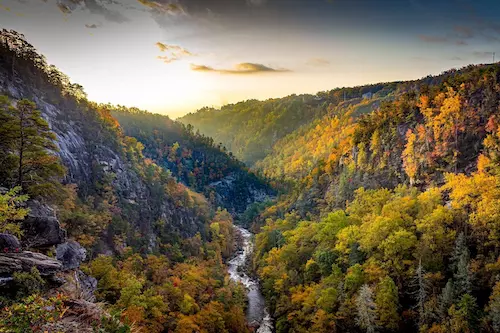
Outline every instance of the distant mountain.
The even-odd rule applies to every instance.
[[[252,100],[224,106],[220,109],[205,108],[193,113],[184,116],[178,119],[182,123],[191,125],[203,134],[214,138],[214,142],[219,142],[237,157],[251,166],[271,153],[273,145],[279,140],[302,126],[310,123],[326,115],[331,108],[354,99],[361,99],[364,94],[375,102],[387,98],[398,88],[403,89],[402,85],[397,83],[382,84],[351,88],[338,89],[313,95],[292,95],[284,98],[262,101]]]

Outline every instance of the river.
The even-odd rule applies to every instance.
[[[232,280],[241,282],[247,288],[248,301],[247,314],[246,312],[247,321],[251,327],[257,327],[256,333],[272,333],[273,330],[272,319],[265,304],[265,300],[260,290],[258,281],[247,274],[246,264],[250,257],[253,250],[252,235],[249,231],[238,226],[234,227],[240,232],[243,239],[243,247],[228,263],[228,270]]]

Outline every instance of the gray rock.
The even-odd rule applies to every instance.
[[[59,244],[64,243],[66,239],[66,231],[60,227],[60,224],[56,217],[54,210],[50,207],[35,200],[31,200],[26,204],[30,210],[28,215],[23,222],[22,225],[23,234],[22,243],[25,247],[36,248],[48,247]]]
[[[78,268],[82,262],[86,259],[86,250],[78,242],[74,241],[70,241],[58,245],[56,249],[56,256],[58,260],[62,262],[64,270],[68,270]]]
[[[11,277],[0,277],[0,287],[3,287],[9,284],[13,281],[13,278]]]
[[[4,233],[0,233],[0,251],[3,252],[19,252],[21,248],[21,245],[19,241],[15,236],[8,234]]]
[[[96,291],[97,287],[97,281],[94,277],[87,275],[80,270],[77,270],[76,273],[77,280],[79,284],[81,291],[81,297],[87,301],[91,302],[95,302],[95,297],[94,292]]]
[[[19,253],[0,253],[0,275],[9,276],[16,272],[29,272],[34,267],[36,267],[42,276],[47,276],[52,275],[62,270],[62,263],[45,255],[28,251],[24,251]]]

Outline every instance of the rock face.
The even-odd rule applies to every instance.
[[[26,204],[30,210],[28,215],[22,223],[23,236],[22,241],[23,246],[31,248],[37,248],[48,247],[63,243],[66,239],[66,233],[64,229],[62,229],[53,209],[35,200],[31,200]]]
[[[97,288],[97,281],[94,277],[90,276],[87,275],[80,270],[78,270],[74,273],[76,274],[81,293],[81,298],[85,299],[86,301],[93,302],[95,301],[95,297],[94,293]]]
[[[0,234],[0,251],[5,253],[8,252],[19,252],[21,248],[21,245],[18,239],[14,236],[9,234],[1,233]]]
[[[225,177],[219,181],[211,183],[209,186],[215,190],[217,206],[218,205],[225,208],[233,215],[238,215],[245,212],[245,211],[249,204],[263,202],[272,198],[274,193],[268,186],[260,186],[256,183],[253,184],[244,178],[248,176],[243,173],[238,173],[236,172]]]
[[[3,66],[0,58],[0,92],[9,96],[14,101],[25,97],[34,101],[57,138],[58,154],[67,170],[65,182],[76,184],[83,195],[90,195],[96,181],[107,177],[112,179],[111,185],[118,200],[117,206],[128,212],[127,219],[131,226],[152,240],[156,238],[154,227],[155,222],[161,219],[165,221],[165,231],[179,234],[183,237],[192,237],[203,228],[204,223],[191,209],[179,209],[169,197],[159,203],[150,186],[144,181],[124,155],[122,147],[116,134],[105,130],[99,119],[89,107],[82,106],[69,99],[55,98],[49,99],[44,87],[37,87],[29,78],[17,77],[14,81],[10,76],[8,67]],[[38,248],[50,246],[65,242],[65,237],[52,211],[45,206],[35,205],[23,226],[27,231],[22,242],[23,246]]]
[[[0,254],[0,276],[8,277],[17,272],[28,272],[34,267],[36,267],[42,276],[47,276],[54,275],[62,269],[62,263],[45,255],[28,251],[24,251],[19,253],[4,253]]]
[[[56,249],[56,258],[61,262],[63,266],[63,270],[67,270],[74,269],[78,268],[82,262],[86,259],[86,250],[77,242],[73,241],[69,241],[58,245]]]

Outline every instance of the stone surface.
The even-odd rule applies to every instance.
[[[76,271],[77,280],[79,283],[80,288],[81,292],[81,298],[85,299],[87,301],[94,302],[95,300],[94,292],[96,291],[97,287],[97,279],[91,276],[87,275],[80,270]]]
[[[36,267],[42,276],[50,276],[62,270],[62,263],[45,255],[28,251],[24,251],[19,253],[0,253],[0,275],[9,276],[16,272],[29,272],[34,267]]]
[[[50,207],[35,200],[31,200],[27,202],[27,206],[30,210],[29,214],[22,223],[23,236],[21,242],[23,246],[31,248],[37,248],[48,247],[63,243],[66,239],[66,231],[62,229],[53,209]]]
[[[70,241],[58,245],[56,249],[56,254],[57,260],[61,261],[63,265],[63,269],[66,270],[78,268],[82,262],[86,259],[86,251],[78,242],[74,241]]]
[[[0,251],[5,253],[6,252],[19,252],[21,248],[21,245],[19,241],[15,236],[8,234],[4,233],[0,233]]]

